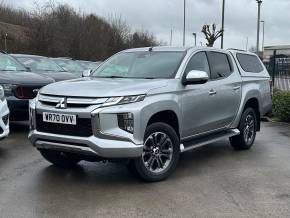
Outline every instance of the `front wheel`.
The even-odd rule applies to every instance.
[[[250,149],[252,146],[254,142],[256,136],[257,124],[257,119],[255,111],[253,108],[247,108],[243,113],[241,117],[240,123],[238,128],[241,134],[230,138],[230,142],[233,147],[234,148],[238,150],[243,150]]]
[[[164,123],[158,122],[160,123],[154,123],[148,126],[146,129],[144,140],[144,144],[142,156],[139,158],[131,161],[128,165],[128,169],[136,175],[138,175],[142,179],[149,182],[154,182],[162,180],[168,177],[174,170],[178,164],[180,152],[180,148],[179,139],[174,129],[170,126]]]

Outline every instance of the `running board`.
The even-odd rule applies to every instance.
[[[180,145],[180,150],[181,152],[185,152],[211,143],[227,138],[241,134],[239,133],[241,132],[237,129],[230,129],[232,130],[223,131],[212,135],[208,135],[191,141],[185,142],[184,143]]]

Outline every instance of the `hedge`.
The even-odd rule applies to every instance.
[[[290,122],[290,91],[288,91],[274,90],[273,97],[273,110],[274,116],[276,116],[279,120],[287,122]]]

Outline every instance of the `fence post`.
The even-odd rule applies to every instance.
[[[277,51],[275,50],[274,49],[273,56],[273,60],[272,75],[272,87],[275,88],[275,78],[276,64],[276,55]]]

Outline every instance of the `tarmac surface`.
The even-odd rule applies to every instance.
[[[130,174],[123,165],[81,162],[78,168],[69,170],[59,169],[52,166],[42,158],[36,149],[31,146],[27,138],[28,127],[18,126],[13,126],[11,135],[6,139],[0,142],[0,217],[14,218],[79,217],[199,217],[290,217],[290,126],[286,124],[270,123],[263,123],[261,131],[257,136],[254,147],[248,151],[234,151],[226,140],[208,145],[190,152],[183,154],[177,169],[171,177],[164,181],[157,183],[144,183]]]

